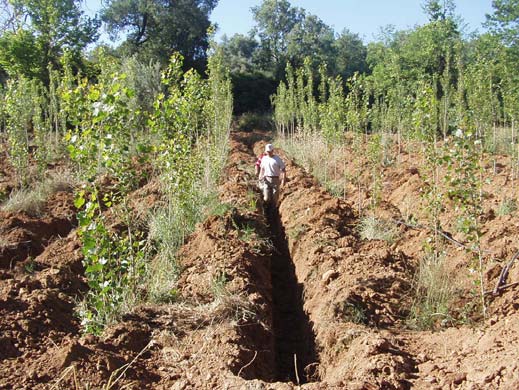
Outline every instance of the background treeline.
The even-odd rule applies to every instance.
[[[338,72],[337,61],[314,63],[317,56],[307,57],[302,64],[292,65],[295,61],[290,58],[274,99],[276,124],[281,132],[301,130],[323,130],[332,139],[341,137],[345,129],[368,133],[384,132],[398,135],[398,139],[437,135],[445,138],[459,128],[476,133],[490,151],[514,146],[516,125],[519,114],[519,68],[517,62],[519,53],[517,20],[519,16],[519,3],[512,1],[493,1],[495,12],[487,17],[488,33],[464,37],[461,30],[461,20],[455,16],[454,2],[429,0],[423,4],[431,20],[426,24],[407,31],[385,30],[381,41],[370,43],[364,52],[368,70],[355,72],[350,78]],[[508,135],[503,134],[503,127],[510,131]]]
[[[18,75],[39,79],[47,85],[49,81],[48,67],[59,68],[61,59],[65,52],[69,53],[71,65],[92,77],[100,71],[95,67],[99,62],[99,51],[107,51],[119,58],[135,56],[143,63],[154,61],[166,66],[172,52],[179,52],[184,58],[184,70],[194,68],[200,72],[204,71],[207,64],[207,50],[209,46],[208,30],[210,26],[209,15],[216,5],[218,0],[149,1],[113,0],[103,2],[103,7],[95,17],[89,17],[84,14],[81,0],[0,0],[0,73],[3,80]],[[103,45],[93,46],[100,36],[103,25],[111,37],[119,43],[115,49]],[[91,50],[87,54],[85,50],[88,46]]]
[[[279,81],[283,79],[287,61],[294,67],[302,66],[305,58],[310,57],[312,68],[316,70],[321,63],[327,63],[330,73],[342,76],[345,80],[356,72],[368,72],[367,59],[367,49],[360,36],[346,29],[338,34],[317,16],[307,13],[304,9],[291,6],[288,0],[265,0],[262,4],[251,9],[256,26],[246,35],[236,34],[231,37],[224,36],[222,40],[225,60],[231,71],[236,99],[235,112],[240,113],[248,111],[265,111],[270,109],[270,95],[274,93]]]
[[[517,1],[493,1],[494,12],[488,16],[484,27],[487,32],[479,35],[467,31],[462,18],[456,14],[454,1],[423,0],[422,6],[429,19],[429,23],[399,32],[390,26],[383,28],[375,41],[365,44],[358,35],[346,29],[339,33],[335,31],[316,16],[291,5],[288,0],[267,0],[252,9],[255,25],[248,35],[237,35],[222,38],[226,61],[231,70],[236,92],[236,113],[252,110],[269,109],[269,97],[280,80],[286,81],[285,70],[287,62],[294,68],[302,67],[306,57],[310,58],[310,66],[317,76],[320,64],[327,64],[326,74],[331,77],[340,76],[347,89],[346,81],[357,72],[361,75],[369,75],[379,101],[383,95],[386,103],[390,105],[403,104],[409,91],[415,91],[416,83],[427,77],[434,77],[435,91],[439,98],[452,92],[448,87],[458,83],[458,72],[478,62],[492,81],[492,89],[497,90],[505,77],[510,85],[514,83],[510,77],[515,71],[517,36]],[[375,100],[373,95],[370,104]]]

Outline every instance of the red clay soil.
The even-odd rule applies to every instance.
[[[291,389],[326,389],[518,389],[519,383],[517,353],[519,345],[518,288],[508,288],[490,302],[488,319],[472,326],[458,325],[431,331],[410,331],[406,322],[412,302],[412,286],[420,252],[418,248],[426,233],[401,227],[399,239],[393,245],[382,241],[366,241],[359,238],[356,194],[352,191],[351,199],[337,199],[328,194],[310,175],[281,153],[288,166],[289,181],[283,190],[278,212],[264,213],[253,173],[254,162],[267,140],[264,133],[232,133],[231,152],[220,190],[222,201],[230,205],[224,214],[212,216],[198,226],[178,255],[183,269],[178,284],[178,303],[138,306],[100,337],[82,335],[73,307],[86,288],[82,274],[80,245],[74,232],[63,238],[50,229],[31,229],[37,222],[19,215],[1,219],[2,237],[22,224],[12,222],[16,218],[27,222],[25,233],[10,237],[10,243],[20,245],[22,240],[35,241],[33,252],[13,251],[16,260],[5,260],[0,270],[0,389],[67,389],[100,388],[111,381],[117,389]],[[501,254],[506,260],[517,244],[517,216],[491,218],[483,240],[496,250],[508,244]],[[385,197],[384,215],[398,217],[405,197],[397,191],[415,191],[419,186],[416,170],[405,169],[385,177],[392,189]],[[156,185],[151,183],[130,197],[134,213],[145,220],[145,210],[162,201]],[[452,248],[454,272],[463,272],[463,252]],[[490,283],[496,280],[505,261],[496,262],[486,272]],[[519,281],[519,264],[512,265],[507,281]],[[46,213],[40,221],[51,224],[53,213]]]

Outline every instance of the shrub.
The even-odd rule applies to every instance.
[[[511,199],[506,197],[504,197],[501,201],[497,209],[497,215],[501,216],[508,215],[512,214],[513,212],[517,211],[517,203],[515,199]]]

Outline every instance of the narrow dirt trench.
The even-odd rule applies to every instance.
[[[271,291],[271,305],[269,309],[272,315],[273,361],[271,362],[273,377],[264,376],[256,378],[268,381],[291,383],[296,385],[317,381],[316,375],[319,361],[316,349],[315,335],[313,329],[313,324],[304,309],[304,285],[298,280],[295,265],[290,252],[287,236],[279,213],[277,209],[269,207],[263,212],[266,222],[266,226],[272,246],[270,261]],[[254,146],[259,144],[261,149],[268,138],[262,134],[259,142],[253,137],[241,139],[249,154],[254,155]],[[264,346],[257,344],[256,348],[261,350]],[[257,196],[261,197],[260,192],[255,188]]]
[[[284,228],[282,224],[277,210],[271,209],[266,214],[271,231],[274,248],[271,263],[273,311],[273,328],[275,336],[276,380],[284,382],[303,383],[311,382],[315,377],[313,373],[318,363],[318,359],[315,344],[315,336],[312,329],[312,324],[308,316],[303,309],[303,285],[298,282],[295,271],[295,267],[290,254]]]

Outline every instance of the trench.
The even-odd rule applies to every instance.
[[[267,220],[271,230],[274,249],[271,262],[272,297],[273,305],[272,309],[275,353],[275,380],[283,382],[292,382],[298,384],[302,384],[315,381],[318,364],[318,356],[316,350],[315,335],[312,328],[312,323],[304,310],[303,285],[298,282],[295,270],[295,266],[291,257],[283,226],[277,209],[271,209],[266,212]]]
[[[257,345],[251,345],[249,350],[264,350],[268,344],[269,353],[265,355],[263,359],[257,359],[250,367],[250,373],[246,379],[259,379],[269,383],[278,382],[301,384],[318,381],[319,359],[316,346],[316,340],[311,321],[308,315],[304,310],[304,297],[303,293],[304,285],[298,281],[296,274],[296,267],[291,255],[283,224],[277,209],[267,208],[264,213],[270,238],[273,246],[270,256],[270,276],[271,285],[269,315],[272,319],[271,327],[272,333],[268,342],[256,340]],[[255,157],[254,146],[259,141],[266,142],[270,140],[263,134],[247,135],[237,137],[237,141],[244,146],[243,151]],[[262,198],[254,180],[253,188],[259,198]],[[247,361],[252,358],[247,355]]]

